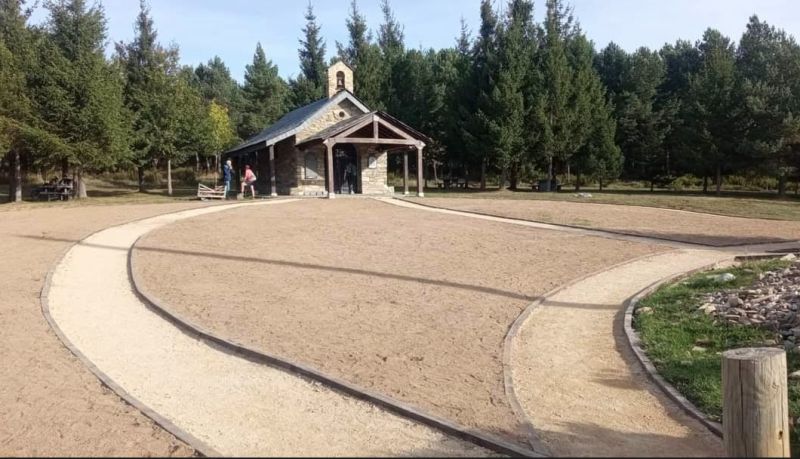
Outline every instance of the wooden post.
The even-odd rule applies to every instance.
[[[328,193],[328,199],[335,199],[334,184],[333,158],[333,147],[332,143],[326,142],[327,164]]]
[[[723,408],[723,427],[726,455],[730,457],[790,457],[790,434],[788,422],[787,366],[785,351],[773,348],[746,348],[723,352],[722,372]]]
[[[408,186],[409,178],[408,151],[406,150],[403,154],[403,164],[404,172],[403,185],[404,193],[403,191],[404,196],[409,196],[409,188]]]
[[[424,175],[423,156],[423,152],[424,144],[417,145],[418,158],[418,162],[417,195],[419,197],[424,197]]]
[[[275,157],[274,144],[269,146],[269,159],[270,181],[270,193],[271,197],[277,197],[276,178]]]

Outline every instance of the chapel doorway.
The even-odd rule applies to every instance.
[[[358,162],[358,156],[355,147],[351,144],[337,144],[333,150],[333,160],[334,192],[337,194],[352,194],[361,193],[360,180],[360,170]]]

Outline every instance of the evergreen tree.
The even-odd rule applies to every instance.
[[[770,26],[754,15],[750,20],[738,47],[736,64],[742,80],[745,105],[743,114],[747,119],[744,147],[750,164],[761,164],[760,171],[779,176],[778,190],[780,195],[785,195],[787,178],[797,172],[798,159],[797,155],[800,142],[800,93],[800,47],[783,31]]]
[[[244,103],[241,88],[237,82],[231,77],[230,71],[223,61],[218,55],[209,60],[207,64],[200,64],[195,70],[195,77],[191,80],[207,103],[214,101],[226,107],[227,112],[232,124],[236,126],[240,125],[242,121],[242,108]]]
[[[368,30],[365,17],[359,12],[356,0],[352,0],[350,14],[346,21],[349,37],[347,47],[337,42],[338,57],[354,69],[354,91],[358,98],[362,100],[371,108],[375,110],[381,110],[386,108],[381,96],[381,87],[384,77],[381,52],[379,46],[373,43],[372,34]]]
[[[304,38],[299,40],[301,46],[298,50],[301,72],[299,77],[292,82],[294,97],[294,105],[297,107],[309,104],[324,97],[327,80],[325,60],[326,48],[324,41],[320,34],[321,28],[316,22],[316,17],[313,11],[313,6],[309,3],[305,17],[306,25],[302,30]]]
[[[243,110],[242,123],[239,127],[239,136],[244,139],[248,138],[259,132],[279,119],[286,110],[288,88],[278,74],[278,68],[272,62],[267,60],[260,42],[256,49],[252,64],[246,66],[245,79],[243,89],[244,105]]]
[[[381,102],[390,113],[398,113],[404,109],[402,99],[405,94],[399,89],[403,84],[404,74],[407,70],[405,59],[404,31],[402,26],[397,22],[388,0],[382,0],[381,5],[384,21],[379,27],[378,42],[382,55],[383,76],[381,86]]]
[[[548,173],[548,179],[551,183],[555,176],[554,159],[566,160],[570,150],[571,132],[575,114],[570,105],[572,90],[569,64],[566,51],[566,41],[571,32],[572,20],[570,10],[559,0],[548,0],[544,29],[543,47],[540,59],[543,85],[542,94],[536,108],[537,123],[541,128],[541,150]]]
[[[449,158],[452,162],[461,164],[465,180],[469,177],[469,168],[476,164],[480,164],[480,160],[471,151],[466,132],[474,115],[476,106],[475,87],[475,78],[473,74],[472,43],[470,32],[464,19],[461,18],[461,31],[457,41],[457,45],[453,52],[450,66],[442,66],[442,78],[446,80],[445,95],[445,111],[442,115],[442,139]]]
[[[665,79],[665,66],[659,54],[646,48],[640,48],[631,56],[628,71],[624,77],[623,88],[620,100],[617,140],[625,156],[627,176],[651,181],[651,190],[657,178],[666,174],[666,157],[664,147],[664,141],[669,129],[668,119],[656,106],[658,89]]]
[[[702,60],[702,67],[697,75],[693,76],[690,80],[688,117],[687,122],[692,128],[692,141],[698,145],[703,155],[698,160],[698,170],[705,176],[714,174],[716,181],[716,192],[720,193],[723,172],[730,172],[737,161],[738,147],[743,139],[743,131],[740,118],[742,109],[738,96],[734,46],[729,39],[716,30],[707,29],[699,46]]]
[[[502,177],[509,173],[510,185],[511,189],[516,189],[524,161],[529,155],[527,133],[531,131],[526,126],[529,108],[525,96],[525,83],[532,81],[528,74],[532,67],[531,58],[534,51],[532,33],[533,17],[533,4],[528,0],[511,0],[508,5],[507,16],[499,34],[500,52],[500,70],[496,86],[492,94],[495,115],[490,123],[491,131],[496,140],[494,155],[502,171]],[[501,178],[501,189],[504,184]]]
[[[106,22],[102,7],[97,5],[88,7],[85,0],[56,0],[45,3],[50,15],[45,29],[46,39],[42,41],[39,51],[41,69],[35,76],[35,99],[39,111],[54,133],[69,145],[67,160],[76,167],[78,198],[86,198],[86,191],[82,173],[87,170],[102,170],[123,162],[128,156],[128,122],[123,102],[123,87],[121,79],[105,59]]]
[[[492,135],[491,124],[496,108],[492,98],[499,71],[498,40],[497,36],[498,18],[491,4],[491,0],[481,0],[481,26],[473,51],[473,65],[471,76],[474,80],[475,98],[475,110],[465,130],[464,135],[468,147],[481,162],[480,184],[481,191],[486,189],[486,181],[487,169],[496,163],[496,138]]]

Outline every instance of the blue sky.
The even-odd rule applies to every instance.
[[[297,51],[307,0],[149,0],[162,43],[174,42],[180,46],[182,63],[196,65],[216,55],[222,57],[237,80],[242,81],[245,65],[250,62],[257,42],[261,41],[269,58],[279,66],[280,73],[285,77],[298,74]],[[612,40],[629,51],[641,46],[656,48],[680,38],[697,40],[708,26],[715,27],[736,40],[741,36],[749,16],[755,13],[768,22],[784,29],[796,37],[800,36],[800,7],[796,0],[573,0],[572,4],[584,30],[600,49]],[[440,48],[452,45],[459,31],[459,20],[463,16],[474,32],[479,28],[479,0],[392,0],[391,4],[400,23],[405,26],[406,44],[410,47]],[[314,0],[313,4],[327,44],[329,57],[335,53],[335,41],[347,41],[345,22],[350,0]],[[103,0],[108,22],[110,43],[121,40],[129,41],[133,34],[133,22],[138,10],[138,0]],[[376,29],[382,20],[378,0],[359,0],[359,6],[372,29]],[[540,20],[544,7],[544,0],[535,2],[535,16]],[[38,10],[34,16],[34,22],[41,21],[46,14]]]

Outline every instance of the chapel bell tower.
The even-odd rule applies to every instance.
[[[329,99],[333,97],[340,91],[343,90],[347,90],[352,93],[354,92],[353,77],[353,70],[348,65],[341,61],[337,61],[327,69],[328,89],[327,94]]]

